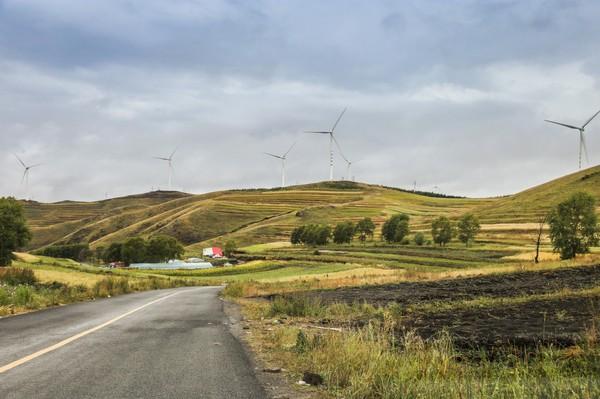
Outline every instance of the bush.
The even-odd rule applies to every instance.
[[[421,246],[425,244],[425,237],[423,233],[419,232],[420,233],[416,233],[413,239],[415,244],[419,246]]]
[[[12,267],[8,268],[0,268],[0,281],[12,286],[21,285],[32,285],[36,283],[37,279],[34,274],[33,270],[25,268],[17,268]]]
[[[278,296],[272,301],[270,310],[269,312],[270,316],[283,315],[298,317],[317,316],[321,315],[325,308],[321,306],[321,302],[317,299],[310,298],[303,296],[282,297]]]
[[[18,306],[25,306],[30,305],[33,299],[33,291],[30,286],[23,285],[19,285],[16,289],[14,293],[14,304]]]
[[[8,305],[10,303],[10,299],[9,295],[6,290],[2,287],[0,287],[0,306]]]
[[[467,213],[461,217],[457,224],[458,232],[458,239],[462,242],[468,247],[475,238],[480,229],[480,225],[477,217],[470,213]]]

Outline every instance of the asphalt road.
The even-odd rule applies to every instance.
[[[229,331],[227,316],[223,312],[223,305],[217,296],[219,287],[194,287],[170,290],[152,291],[54,308],[17,316],[0,319],[0,398],[54,398],[120,398],[266,398],[265,394],[241,345]]]

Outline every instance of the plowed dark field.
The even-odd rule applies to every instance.
[[[445,331],[449,331],[460,348],[495,348],[510,345],[517,347],[527,347],[550,344],[562,347],[569,346],[581,341],[585,333],[600,316],[600,295],[581,296],[564,293],[553,299],[532,299],[524,303],[475,307],[438,311],[429,306],[426,311],[419,311],[417,307],[402,318],[399,328],[399,334],[408,330],[414,330],[425,339]],[[492,275],[428,282],[416,282],[360,288],[347,288],[309,293],[310,296],[318,297],[325,303],[343,302],[347,303],[364,302],[380,305],[395,303],[401,305],[422,305],[434,302],[448,303],[484,297],[491,298],[507,298],[560,292],[565,289],[578,290],[600,286],[600,265],[557,269],[548,271],[534,271]]]
[[[403,305],[417,304],[425,302],[466,300],[481,297],[498,298],[550,293],[566,289],[581,289],[594,287],[600,284],[600,265],[574,267],[543,271],[531,271],[506,274],[496,274],[465,278],[459,278],[428,282],[409,282],[387,285],[363,287],[343,288],[333,290],[313,291],[308,295],[319,297],[322,301],[327,303],[340,302],[351,303],[364,301],[375,305],[386,305],[390,303],[397,303]]]

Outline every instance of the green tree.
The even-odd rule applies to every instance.
[[[0,266],[10,266],[14,257],[13,252],[19,249],[27,244],[31,238],[31,233],[27,227],[22,205],[15,199],[10,197],[8,198],[0,198]]]
[[[293,229],[291,234],[290,237],[290,242],[295,245],[304,243],[303,242],[303,237],[305,228],[304,224],[303,226],[299,226]]]
[[[405,214],[398,214],[393,216],[384,223],[382,227],[382,237],[385,241],[390,242],[402,242],[405,237],[409,234],[409,216]]]
[[[133,237],[125,241],[122,246],[121,260],[128,265],[132,263],[138,263],[146,261],[147,257],[147,248],[146,243],[144,239],[140,237]]]
[[[113,262],[122,261],[122,250],[123,244],[121,243],[113,243],[109,245],[109,246],[104,252],[102,256],[102,259],[106,262]]]
[[[458,239],[462,242],[468,247],[473,240],[474,240],[480,229],[480,225],[477,217],[471,213],[467,213],[461,217],[457,224],[458,234]]]
[[[237,243],[233,240],[228,240],[225,244],[223,252],[224,252],[225,257],[229,258],[233,256],[235,251],[237,251]]]
[[[373,238],[374,233],[375,229],[375,225],[371,219],[367,217],[358,222],[356,226],[356,230],[355,231],[358,236],[359,240],[362,242],[366,241],[367,237]]]
[[[550,232],[550,238],[555,251],[560,253],[561,259],[568,259],[575,258],[577,254],[583,254],[589,252],[590,247],[598,244],[598,219],[595,210],[596,202],[594,197],[586,193],[580,192],[575,194],[565,201],[560,203],[551,213],[549,218]]]
[[[150,238],[147,243],[146,256],[146,260],[150,262],[164,262],[173,259],[177,259],[182,257],[184,253],[184,248],[174,237],[166,235],[158,235]]]
[[[355,232],[355,225],[351,222],[343,222],[336,225],[333,232],[333,239],[334,243],[339,244],[349,243],[351,242]]]
[[[425,241],[425,237],[423,233],[421,232],[419,232],[415,234],[414,239],[414,243],[419,246],[420,246],[424,245]]]
[[[331,229],[329,226],[316,224],[309,224],[311,225],[306,225],[302,231],[301,243],[314,246],[317,245],[326,245],[331,235]]]
[[[441,246],[444,246],[451,241],[453,234],[453,229],[449,219],[446,217],[442,216],[432,221],[432,235],[433,241]]]

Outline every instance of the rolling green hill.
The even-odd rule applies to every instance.
[[[402,212],[410,214],[412,230],[428,231],[431,219],[443,215],[455,218],[466,212],[476,212],[483,224],[482,237],[492,242],[524,242],[535,228],[540,215],[573,192],[586,191],[600,198],[600,165],[506,197],[485,199],[445,198],[367,184],[347,182],[328,182],[278,189],[234,190],[198,195],[161,191],[94,202],[77,202],[67,201],[47,204],[25,201],[27,216],[34,238],[30,245],[32,249],[55,243],[89,242],[91,246],[104,246],[134,235],[170,234],[176,237],[186,245],[189,253],[197,253],[204,246],[211,243],[221,243],[233,237],[240,245],[246,245],[287,240],[290,230],[295,226],[307,223],[335,223],[342,220],[357,220],[366,216],[370,217],[379,225],[392,214]]]

